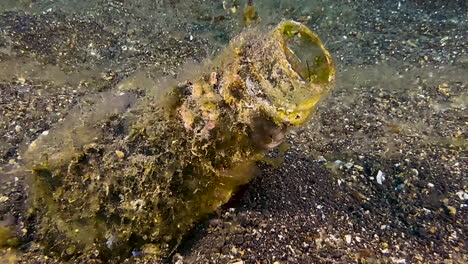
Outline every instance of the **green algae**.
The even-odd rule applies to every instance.
[[[0,247],[4,247],[9,243],[7,242],[10,237],[10,230],[4,227],[0,227]]]
[[[0,226],[0,248],[9,247],[15,247],[19,245],[19,242],[18,238],[14,237],[13,234],[13,233],[10,228],[2,226]]]
[[[296,22],[284,21],[271,31],[260,35],[251,30],[234,39],[226,51],[205,68],[200,75],[167,88],[163,101],[150,94],[133,103],[131,96],[111,97],[110,102],[117,100],[117,107],[111,109],[109,101],[94,104],[91,111],[85,111],[73,116],[61,126],[40,138],[30,146],[25,155],[31,169],[31,197],[37,222],[38,236],[44,251],[61,258],[68,259],[83,256],[114,262],[130,257],[132,251],[141,251],[146,256],[164,258],[172,253],[195,223],[227,202],[239,186],[248,183],[255,174],[255,161],[266,160],[265,152],[280,145],[290,129],[306,123],[318,101],[328,92],[334,79],[334,69],[330,56],[316,35],[304,26]],[[305,69],[302,56],[309,45],[318,58]],[[300,47],[301,52],[288,52],[288,46]],[[287,42],[299,34],[304,37],[296,38],[294,45]]]

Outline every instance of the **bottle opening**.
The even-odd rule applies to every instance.
[[[327,83],[331,80],[333,73],[333,67],[330,56],[323,46],[319,38],[303,25],[290,22],[285,22],[282,28],[282,31],[285,42],[285,53],[289,62],[292,67],[304,80],[312,83],[321,84]]]

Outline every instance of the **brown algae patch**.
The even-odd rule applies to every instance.
[[[265,151],[280,145],[288,131],[305,123],[314,111],[316,104],[329,90],[334,80],[334,67],[330,56],[316,35],[300,23],[285,20],[269,32],[260,34],[251,30],[242,34],[231,42],[230,46],[197,77],[185,80],[167,90],[164,102],[150,95],[138,100],[126,93],[113,95],[70,117],[60,126],[35,141],[24,154],[31,170],[31,195],[37,226],[37,234],[44,251],[63,259],[84,258],[117,261],[130,257],[134,251],[151,258],[164,258],[172,253],[195,223],[227,202],[239,186],[247,183],[256,171],[255,162],[263,159]]]

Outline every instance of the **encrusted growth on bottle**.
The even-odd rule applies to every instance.
[[[216,59],[208,66],[198,78],[187,80],[168,90],[166,104],[149,96],[98,118],[81,117],[75,120],[93,120],[45,136],[33,144],[27,152],[32,170],[31,194],[38,224],[38,233],[45,250],[66,259],[84,256],[109,260],[119,260],[130,256],[132,251],[141,251],[144,256],[167,257],[180,243],[183,237],[196,222],[228,201],[237,187],[247,183],[256,171],[255,162],[263,158],[266,151],[280,145],[289,129],[304,124],[311,115],[317,103],[328,91],[334,79],[334,69],[330,56],[316,35],[303,25],[295,22],[284,21],[267,34],[258,35],[252,30],[242,34]],[[93,138],[81,144],[65,141],[51,142],[59,136],[84,134],[93,133]]]

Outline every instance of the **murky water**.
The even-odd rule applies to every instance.
[[[299,21],[314,30],[334,59],[337,71],[335,87],[307,127],[295,131],[288,139],[295,156],[291,159],[293,164],[301,158],[308,159],[310,166],[329,170],[336,188],[345,188],[339,193],[345,197],[367,197],[366,206],[380,213],[374,221],[378,227],[391,226],[383,215],[389,211],[405,219],[393,225],[395,237],[373,228],[369,237],[357,228],[353,237],[367,237],[363,242],[350,242],[348,237],[328,246],[353,260],[367,248],[375,249],[374,259],[396,263],[417,263],[420,257],[429,264],[449,259],[454,263],[462,263],[467,257],[465,237],[467,213],[467,129],[468,7],[466,1],[428,1],[406,0],[397,1],[279,0],[252,0],[259,17],[251,26],[246,25],[244,11],[248,1],[238,0],[215,1],[145,0],[0,0],[0,184],[0,227],[8,227],[12,233],[7,235],[0,232],[0,261],[27,263],[21,256],[24,252],[36,252],[34,221],[28,215],[28,181],[24,175],[25,149],[42,134],[61,129],[76,115],[94,105],[94,100],[108,94],[132,94],[131,98],[158,97],[167,85],[200,75],[202,66],[218,56],[230,41],[247,27],[257,27],[260,35],[284,19]],[[267,245],[259,244],[257,249],[225,240],[226,248],[233,243],[245,254],[219,248],[218,261],[225,264],[228,259],[238,259],[252,264],[256,260],[273,261],[279,253],[263,253]],[[180,252],[187,259],[197,259],[200,263],[213,256],[207,249],[218,233],[214,232]],[[289,244],[295,249],[283,249],[286,263],[310,263],[311,259],[295,254],[303,244],[319,243],[292,239],[278,246]],[[326,234],[340,239],[350,231],[337,225]],[[419,254],[387,245],[403,246],[405,239]],[[123,102],[105,100],[103,113]],[[245,201],[238,206],[254,212],[256,207]],[[426,235],[413,236],[414,225],[419,230],[428,230]],[[330,217],[338,217],[341,211],[332,206]],[[310,250],[314,256],[323,251],[322,246]],[[408,208],[402,205],[405,200],[416,199]],[[264,239],[272,240],[277,236],[272,230]],[[285,183],[285,193],[292,193],[291,184]],[[313,208],[303,204],[303,211],[307,212]],[[301,64],[304,75],[309,64]],[[292,170],[291,161],[284,168]],[[38,263],[45,263],[45,259],[38,257]],[[307,54],[301,46],[297,52]],[[266,195],[266,201],[277,199]],[[379,174],[379,184],[374,182]],[[6,249],[13,248],[14,254]]]

